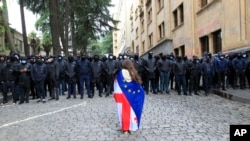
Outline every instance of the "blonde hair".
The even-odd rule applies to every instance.
[[[139,75],[138,74],[136,69],[135,68],[133,63],[129,59],[125,59],[122,64],[122,66],[123,68],[128,70],[131,77],[133,81],[135,81],[141,84],[142,84],[142,81]]]

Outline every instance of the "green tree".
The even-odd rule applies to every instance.
[[[113,39],[112,32],[110,32],[107,34],[106,35],[102,41],[101,45],[102,47],[102,54],[112,53],[113,51],[112,46],[113,48]]]
[[[3,18],[3,24],[5,28],[7,34],[8,44],[10,45],[9,47],[10,51],[10,55],[14,50],[15,52],[15,47],[13,38],[9,25],[8,10],[6,0],[2,0],[3,5],[2,8],[3,12],[2,10]]]
[[[30,44],[31,48],[32,46],[33,52],[32,54],[37,55],[40,51],[40,40],[38,36],[37,38],[37,33],[33,31],[30,33],[29,33],[28,37],[31,39]]]
[[[49,52],[51,51],[52,47],[52,42],[51,35],[49,34],[43,34],[42,43],[43,48],[46,53],[46,56],[49,56]]]
[[[117,23],[117,21],[113,20],[109,14],[108,7],[112,6],[110,4],[111,0],[63,0],[65,1],[57,0],[50,1],[48,0],[35,1],[29,0],[25,0],[27,8],[34,12],[42,15],[43,21],[46,21],[45,24],[38,24],[43,27],[39,29],[48,29],[43,26],[48,26],[47,21],[49,21],[50,25],[50,32],[52,36],[53,50],[54,54],[57,54],[61,52],[60,45],[60,39],[63,45],[63,49],[67,54],[68,48],[68,40],[71,40],[74,52],[75,54],[75,47],[82,51],[86,53],[86,48],[91,40],[92,39],[98,39],[100,35],[104,35],[113,28],[111,23]],[[42,14],[44,12],[50,14]],[[49,17],[45,18],[46,15]]]
[[[90,54],[93,55],[95,54],[100,55],[111,53],[113,52],[112,49],[113,45],[113,41],[112,32],[107,33],[103,38],[102,38],[98,40],[91,40],[89,44],[87,49]]]

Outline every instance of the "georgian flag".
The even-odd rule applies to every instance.
[[[119,71],[116,78],[114,82],[114,97],[117,104],[117,112],[120,124],[121,127],[123,131],[129,130],[132,131],[136,131],[140,126],[141,117],[144,101],[144,91],[140,84],[136,83],[135,81],[127,82],[124,79],[122,75],[122,71]]]

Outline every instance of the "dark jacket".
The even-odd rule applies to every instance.
[[[77,79],[77,73],[76,62],[72,61],[74,62],[67,62],[66,67],[65,73],[66,75],[66,81],[69,83],[75,83]]]
[[[214,70],[213,65],[209,62],[204,61],[201,66],[201,74],[204,76],[208,75],[212,75],[213,77],[214,73]]]
[[[47,78],[49,79],[58,80],[59,78],[59,74],[60,72],[57,62],[53,61],[54,62],[50,62],[46,64],[47,70]]]
[[[77,74],[80,75],[90,75],[90,64],[89,60],[85,59],[86,60],[81,60],[77,61]]]
[[[91,72],[91,78],[94,79],[100,79],[101,78],[101,74],[103,70],[104,72],[104,67],[102,62],[101,61],[97,61],[96,63],[96,61],[92,61],[90,64]]]
[[[238,57],[234,58],[232,62],[234,70],[237,71],[241,71],[245,70],[245,60],[242,58],[236,58]]]
[[[200,73],[201,69],[201,64],[199,62],[191,61],[193,62],[190,61],[187,65],[187,71],[189,71],[189,75],[191,76],[195,76],[196,74],[196,76],[200,75],[201,71]]]
[[[35,63],[32,68],[31,70],[31,74],[32,80],[36,81],[40,81],[45,80],[47,75],[47,71],[46,64],[42,63],[41,64],[37,63]]]
[[[179,61],[181,62],[176,61],[173,66],[173,70],[175,75],[186,75],[186,63],[183,61]]]
[[[56,63],[57,67],[59,71],[59,79],[65,79],[65,74],[66,76],[65,72],[66,66],[66,61],[64,60],[60,60],[59,62],[59,59]]]
[[[172,65],[170,60],[166,59],[161,59],[163,60],[159,60],[157,64],[157,66],[160,72],[170,72],[171,68],[171,64]]]
[[[216,72],[227,72],[228,68],[228,63],[226,59],[221,59],[219,58],[215,60],[215,66],[214,67],[216,68],[214,68]]]
[[[146,60],[145,67],[148,72],[148,77],[151,78],[155,78],[155,74],[156,66],[157,66],[155,58],[150,58],[152,59],[149,58]]]
[[[115,61],[116,60],[106,60],[104,64],[104,69],[106,73],[110,76],[113,76],[113,73],[118,69],[119,69]]]
[[[19,67],[18,76],[18,80],[17,84],[24,87],[28,88],[30,87],[30,83],[31,73],[30,75],[31,68],[31,64],[29,63],[25,64],[20,64]],[[24,70],[25,68],[25,72]]]
[[[5,81],[3,82],[10,81],[15,81],[15,71],[12,65],[10,64],[11,65],[7,65],[5,64],[2,69],[0,76],[1,81]]]

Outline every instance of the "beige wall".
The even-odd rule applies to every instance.
[[[140,32],[142,27],[141,26],[141,18],[134,19],[133,24],[131,28],[133,28],[130,33],[131,42],[125,46],[132,46],[131,53],[136,52],[136,48],[138,45],[140,55],[145,53],[149,50],[151,50],[156,47],[160,44],[162,40],[167,39],[172,39],[172,49],[180,55],[186,55],[190,58],[191,56],[196,55],[200,56],[202,55],[200,38],[207,36],[209,39],[209,52],[216,53],[214,49],[214,42],[213,33],[216,31],[221,30],[222,47],[222,51],[226,51],[238,48],[250,46],[250,24],[248,24],[250,21],[250,1],[246,0],[207,0],[208,4],[201,8],[201,0],[164,0],[164,6],[162,10],[157,9],[157,4],[158,0],[151,0],[152,16],[152,21],[153,22],[149,23],[147,15],[148,10],[145,5],[146,1],[151,1],[149,0],[144,0],[143,9],[144,13],[143,17],[144,21],[144,32]],[[174,20],[173,11],[178,10],[176,11],[181,12],[179,7],[183,3],[184,22],[175,27]],[[159,34],[158,27],[164,20],[165,26],[165,35],[163,39],[159,39]],[[140,4],[140,0],[135,0],[132,2],[133,6],[133,12],[135,12],[137,8]],[[149,40],[148,36],[153,32],[153,46],[149,47]],[[139,31],[139,38],[136,37],[136,27]],[[179,48],[184,46],[185,50],[183,54],[181,48]],[[143,50],[142,44],[143,40],[145,43]],[[128,23],[131,25],[131,22]]]

